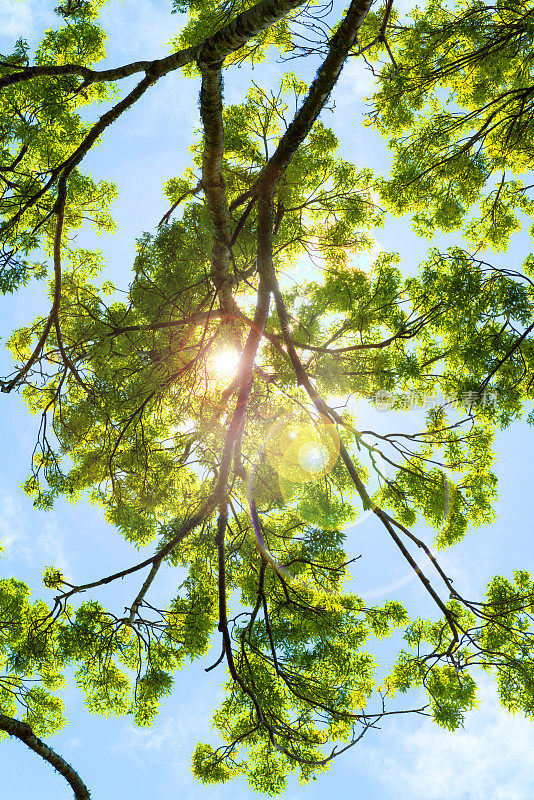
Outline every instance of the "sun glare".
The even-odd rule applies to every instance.
[[[215,353],[210,359],[210,372],[220,378],[233,377],[236,371],[239,360],[239,354],[234,348],[225,348]]]

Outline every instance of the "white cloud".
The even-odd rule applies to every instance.
[[[169,41],[181,28],[181,16],[170,14],[171,2],[157,3],[150,0],[129,0],[125,2],[115,0],[104,7],[101,14],[102,25],[109,32],[108,51],[115,56],[123,55],[130,61],[140,58],[145,59],[163,57],[169,53]]]
[[[398,727],[382,732],[380,745],[372,745],[366,754],[364,769],[372,771],[397,800],[530,800],[534,783],[534,771],[532,759],[534,748],[534,726],[523,717],[509,714],[501,708],[494,688],[487,682],[483,682],[479,694],[480,708],[467,716],[464,729],[451,733],[443,730],[430,721],[425,721],[412,733],[406,733],[406,729]]]
[[[46,522],[38,537],[37,544],[45,563],[49,563],[58,568],[68,577],[69,568],[64,545],[64,538],[62,532],[55,522]]]
[[[174,761],[189,762],[196,742],[207,737],[213,737],[213,732],[211,726],[211,719],[217,698],[210,697],[210,702],[195,695],[194,702],[181,705],[179,716],[169,716],[157,717],[153,725],[149,728],[140,728],[130,723],[126,724],[124,733],[116,747],[116,751],[138,759],[141,752],[146,760],[156,761],[161,758],[167,761],[171,753]]]
[[[13,497],[0,489],[0,543],[4,549],[3,556],[6,561],[12,562],[16,561],[27,566],[42,568],[42,564],[49,564],[57,567],[68,576],[69,572],[69,565],[65,550],[64,535],[54,519],[43,519],[45,512],[36,512],[30,521],[21,501],[17,497]]]
[[[178,785],[181,800],[194,800],[202,795],[202,791],[191,770],[191,759],[198,741],[209,742],[216,746],[220,740],[212,725],[212,715],[222,700],[222,691],[216,678],[202,675],[203,683],[202,689],[195,689],[190,692],[188,702],[181,702],[174,714],[157,717],[151,728],[137,728],[132,723],[125,724],[124,732],[113,748],[115,756],[127,756],[152,774],[158,775],[157,796],[163,800],[175,800]],[[210,800],[250,800],[252,794],[243,779],[239,779],[230,785],[210,786],[208,793]]]
[[[374,91],[376,79],[361,58],[348,61],[344,67],[339,83],[338,93],[335,97],[337,104],[341,106],[341,101],[345,101],[358,98],[359,99],[370,96]]]
[[[66,749],[75,749],[79,748],[83,745],[82,744],[79,738],[75,737],[66,741],[65,746]]]
[[[53,23],[53,20],[58,18],[52,12],[53,4],[40,0],[0,0],[0,37],[2,48],[11,50],[14,42],[19,38],[30,40],[37,34]]]
[[[4,556],[9,559],[13,557],[15,552],[14,547],[16,545],[18,549],[22,550],[27,558],[30,552],[28,546],[23,543],[25,533],[22,510],[19,503],[6,493],[0,492],[0,543],[4,550]]]
[[[0,30],[3,37],[14,40],[20,37],[27,38],[33,33],[32,17],[32,10],[30,1],[25,3],[20,0],[0,0]]]

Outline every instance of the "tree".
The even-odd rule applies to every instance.
[[[491,520],[494,488],[492,433],[521,415],[533,385],[533,271],[530,257],[520,270],[495,267],[481,259],[480,248],[502,249],[533,207],[520,177],[532,168],[530,97],[532,28],[530,5],[465,3],[452,10],[438,1],[402,20],[391,1],[371,9],[370,0],[353,0],[343,11],[287,0],[260,0],[255,4],[175,3],[174,11],[187,15],[167,57],[96,70],[105,55],[98,0],[71,0],[56,9],[61,24],[47,32],[34,55],[22,39],[0,62],[2,117],[2,292],[13,292],[34,279],[50,281],[50,313],[14,333],[9,343],[17,366],[2,382],[3,392],[21,390],[30,410],[43,418],[26,490],[39,508],[50,508],[58,496],[89,497],[126,538],[151,555],[122,570],[75,585],[53,565],[42,576],[53,600],[31,602],[29,587],[15,578],[0,582],[1,637],[0,730],[18,737],[62,772],[79,799],[89,795],[77,773],[39,739],[60,728],[64,714],[57,691],[71,665],[91,711],[132,715],[139,725],[149,725],[184,661],[205,655],[216,639],[227,671],[226,698],[214,717],[223,744],[199,744],[193,757],[195,774],[207,784],[245,774],[254,790],[280,793],[291,770],[306,782],[390,713],[431,713],[444,728],[455,729],[476,700],[475,667],[494,673],[504,707],[531,716],[534,709],[531,633],[532,579],[526,571],[495,577],[478,601],[462,596],[441,566],[437,552],[458,542],[471,527]],[[110,231],[115,186],[82,173],[83,160],[112,124],[169,72],[180,69],[200,84],[201,138],[193,147],[192,167],[164,185],[170,206],[156,230],[141,236],[126,300],[99,274],[104,267],[100,253],[77,247],[71,234],[88,220],[100,231]],[[351,559],[344,553],[345,528],[366,511],[375,515],[435,605],[434,619],[413,619],[395,599],[375,607],[343,589]],[[387,179],[350,164],[338,153],[337,139],[321,118],[348,58],[366,59],[379,78],[369,120],[389,141],[395,161]],[[380,253],[366,272],[357,257],[372,250],[372,230],[388,221],[388,213],[411,213],[417,235],[430,236],[437,229],[460,231],[475,249],[432,250],[416,275],[402,274],[396,253]],[[320,66],[310,86],[290,71],[277,87],[252,85],[242,104],[223,105],[223,71],[262,60],[272,46],[286,58],[317,58]],[[440,396],[420,430],[407,435],[359,430],[347,397],[371,397],[400,410],[407,397]],[[139,572],[139,590],[122,617],[99,602],[98,587]],[[175,598],[163,609],[150,604],[150,592],[163,563],[189,570]],[[386,679],[377,686],[373,641],[402,627],[404,644]],[[317,278],[286,288],[279,278],[285,270],[297,275],[304,258],[317,265]],[[419,519],[435,530],[435,549],[412,531]],[[412,703],[417,687],[425,689],[428,702]],[[137,83],[121,95],[121,82],[134,76]]]

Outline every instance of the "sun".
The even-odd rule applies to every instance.
[[[233,348],[224,348],[214,353],[209,360],[209,367],[210,373],[220,378],[233,377],[237,369],[240,356],[237,350]]]

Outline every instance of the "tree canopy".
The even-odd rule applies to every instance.
[[[208,785],[245,775],[253,789],[276,796],[294,770],[305,784],[389,714],[432,714],[437,724],[454,731],[475,704],[479,669],[493,674],[504,708],[534,715],[533,580],[526,570],[493,578],[482,597],[467,598],[442,568],[440,552],[460,541],[472,528],[492,521],[495,489],[493,434],[527,414],[534,390],[534,261],[494,267],[488,253],[507,250],[513,232],[528,229],[534,208],[529,181],[534,162],[534,8],[525,2],[434,1],[406,12],[394,4],[354,0],[347,5],[277,1],[173,0],[170,54],[154,53],[154,59],[103,68],[106,35],[98,16],[104,0],[66,0],[36,50],[20,38],[0,59],[1,291],[13,294],[31,281],[46,281],[51,310],[11,334],[12,372],[1,379],[2,392],[21,391],[30,411],[42,419],[25,489],[37,508],[50,509],[58,497],[91,499],[125,539],[144,549],[142,559],[113,574],[67,576],[55,565],[44,565],[42,600],[18,577],[0,580],[0,731],[18,737],[64,775],[78,799],[90,796],[82,778],[41,740],[65,723],[60,688],[72,673],[92,713],[131,714],[138,725],[150,725],[182,666],[216,648],[227,694],[213,718],[220,740],[198,745],[192,757],[195,776]],[[199,90],[199,130],[191,135],[190,167],[163,185],[169,208],[157,227],[139,237],[129,287],[114,287],[101,252],[78,246],[75,232],[90,224],[99,232],[113,232],[114,183],[88,175],[83,162],[117,120],[176,69]],[[375,606],[346,588],[354,555],[349,526],[372,513],[432,601],[434,613],[428,620],[393,598]],[[343,65],[359,58],[377,78],[366,121],[386,139],[393,158],[389,175],[347,162],[327,121]],[[363,398],[401,413],[408,395],[415,402],[435,397],[417,431],[381,433],[359,428],[356,402]],[[415,235],[430,240],[428,255],[417,268],[406,269],[395,252],[376,252],[374,235],[397,215],[410,215]],[[136,573],[139,587],[123,614],[103,604],[100,588]],[[239,104],[225,104],[222,77],[236,67],[250,71],[250,88]],[[159,568],[176,566],[177,591],[163,609],[150,602]],[[290,67],[279,84],[257,85],[251,67],[267,58],[281,58]],[[374,652],[375,641],[396,631],[402,644],[385,674]],[[437,231],[456,233],[456,244],[443,252],[431,244]],[[319,66],[311,84],[300,77],[306,60]]]

